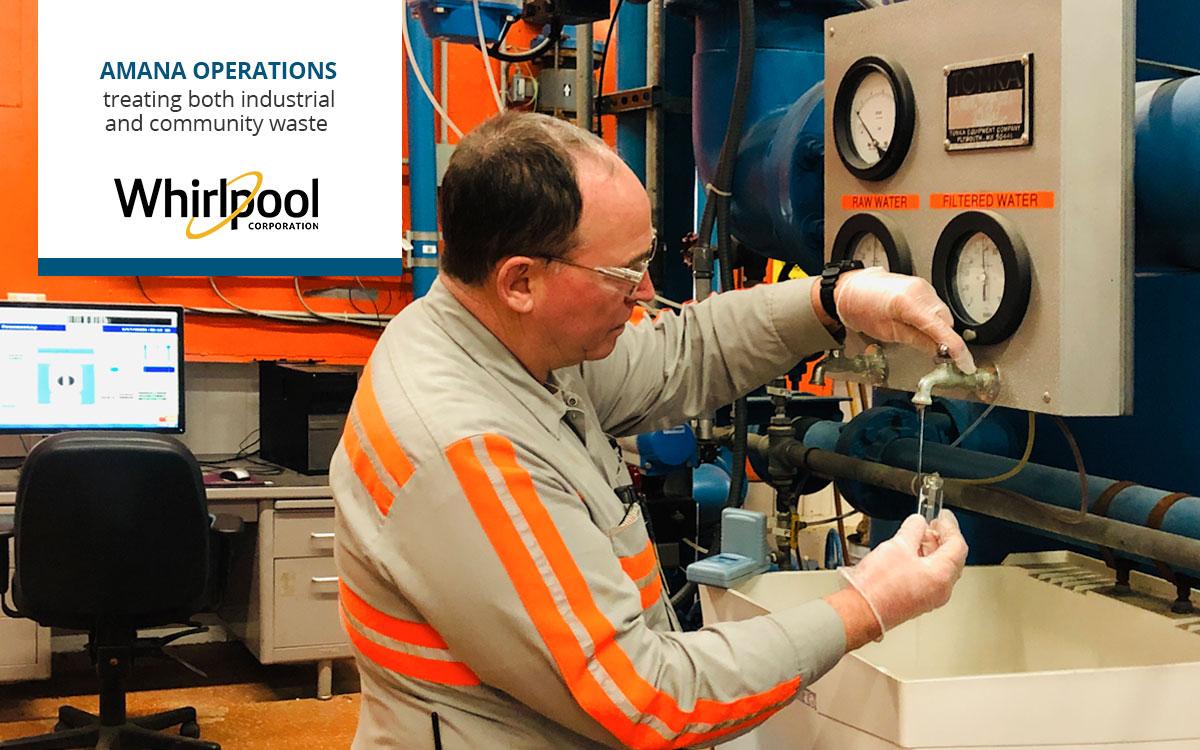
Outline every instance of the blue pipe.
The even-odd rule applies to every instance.
[[[617,20],[617,59],[617,89],[624,90],[646,86],[647,52],[647,5],[631,2],[624,2]],[[617,153],[644,184],[646,176],[646,118],[643,110],[617,115]]]
[[[918,442],[909,427],[915,416],[896,408],[871,409],[847,425],[814,425],[803,437],[805,445],[878,461],[883,464],[917,471]],[[1011,490],[1041,502],[1070,510],[1080,508],[1080,481],[1078,472],[1029,463],[1016,476],[992,486]],[[994,477],[1015,467],[1016,459],[950,447],[927,439],[924,449],[923,471],[938,471],[945,476],[965,479]],[[1145,527],[1152,510],[1170,491],[1135,485],[1121,490],[1112,497],[1106,517]],[[1161,530],[1200,540],[1200,498],[1188,496],[1177,501],[1163,517]],[[1119,481],[1105,477],[1088,476],[1088,508],[1093,510],[1101,494]],[[838,482],[856,508],[880,501],[880,497],[863,497],[863,485]],[[863,429],[855,421],[880,423],[884,418],[898,418],[898,429],[886,430],[876,426]],[[1152,561],[1130,556],[1142,569],[1157,574]],[[887,493],[902,498],[910,510],[912,503],[911,496]],[[1200,577],[1199,569],[1183,571],[1194,577]],[[1075,546],[1089,547],[1075,540],[1066,540]],[[1039,534],[1062,539],[1046,532],[1035,530]]]
[[[409,166],[409,191],[413,255],[412,282],[414,300],[424,296],[429,290],[437,276],[438,236],[436,197],[437,176],[434,111],[418,84],[414,70],[407,70],[407,115]],[[432,43],[419,22],[409,14],[406,21],[414,56],[427,81],[432,81],[433,61]]]
[[[859,8],[858,3],[839,0],[812,0],[802,3],[759,3],[754,84],[747,107],[745,127],[734,176],[731,221],[734,237],[760,254],[797,263],[809,273],[817,271],[823,262],[823,21],[827,16]],[[701,183],[712,179],[729,114],[738,49],[738,22],[734,3],[701,10],[696,17],[696,53],[693,63],[693,140]]]
[[[1136,146],[1135,177],[1136,235],[1136,258],[1139,266],[1177,266],[1193,269],[1200,268],[1200,224],[1194,221],[1196,196],[1200,193],[1200,76],[1138,83],[1135,122]]]

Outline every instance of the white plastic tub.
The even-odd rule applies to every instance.
[[[751,734],[720,746],[724,749],[863,750],[937,748],[1080,750],[1120,746],[1148,750],[1200,750],[1200,636],[1179,628],[1166,617],[1093,593],[1078,593],[1032,578],[1019,567],[968,567],[948,606],[890,631],[883,642],[870,644],[845,658],[798,699]],[[767,573],[730,590],[701,588],[705,623],[742,619],[819,598],[843,586],[836,572]]]

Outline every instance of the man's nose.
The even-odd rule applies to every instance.
[[[636,302],[649,302],[655,298],[655,289],[650,274],[647,272],[640,283],[634,289],[630,298]]]

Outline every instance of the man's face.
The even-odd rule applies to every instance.
[[[582,212],[577,231],[578,247],[565,258],[576,265],[548,262],[541,298],[537,302],[534,324],[541,326],[559,367],[602,358],[610,354],[636,302],[653,299],[654,289],[648,275],[634,290],[628,284],[588,269],[599,267],[632,267],[645,260],[653,242],[649,200],[635,174],[614,155],[610,159],[586,156],[577,161],[576,166],[582,200]]]

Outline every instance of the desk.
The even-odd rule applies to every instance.
[[[235,514],[248,524],[238,539],[233,568],[218,615],[223,624],[264,664],[308,662],[317,663],[317,696],[325,699],[331,696],[332,660],[353,656],[338,614],[338,580],[333,558],[334,508],[327,477],[302,475],[285,469],[282,474],[268,477],[274,484],[265,486],[246,486],[231,482],[225,485],[205,487],[211,513]],[[30,621],[7,619],[0,613],[0,682],[50,677],[50,631]],[[18,470],[0,470],[0,514],[14,504]]]

